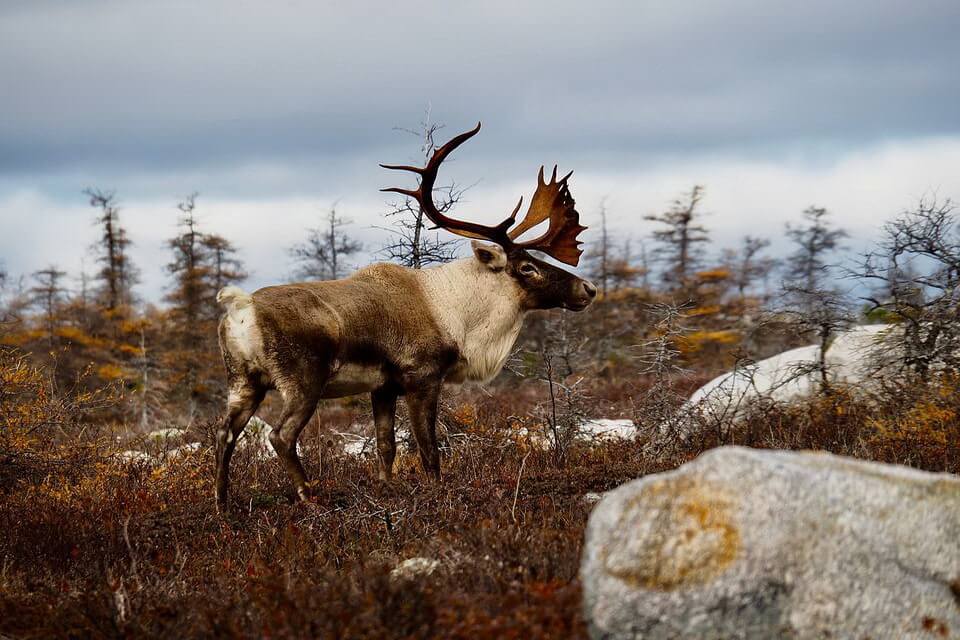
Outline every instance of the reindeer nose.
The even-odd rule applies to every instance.
[[[587,281],[583,281],[583,288],[588,297],[592,299],[597,295],[597,287],[591,282]]]

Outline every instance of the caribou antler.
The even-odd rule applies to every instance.
[[[415,190],[392,187],[380,191],[399,193],[416,199],[425,215],[437,226],[464,237],[489,240],[499,244],[508,250],[514,247],[541,251],[564,263],[576,266],[582,253],[577,237],[586,227],[579,225],[579,215],[567,184],[572,171],[558,181],[556,177],[557,169],[555,165],[550,183],[544,182],[542,166],[538,178],[538,185],[525,218],[517,227],[511,230],[523,201],[522,196],[510,216],[497,225],[488,226],[448,217],[439,211],[431,198],[439,167],[446,157],[464,142],[478,133],[482,125],[478,122],[475,128],[457,136],[435,150],[424,168],[406,165],[379,165],[388,169],[409,171],[420,175],[420,186]],[[536,239],[521,243],[513,242],[521,234],[549,218],[548,230]]]
[[[558,181],[557,176],[557,168],[555,164],[549,184],[544,181],[544,169],[542,165],[538,175],[538,185],[527,213],[522,222],[509,232],[509,236],[513,241],[522,234],[549,218],[549,226],[544,234],[533,240],[514,244],[514,246],[541,251],[564,263],[576,266],[582,253],[577,235],[587,228],[579,224],[579,215],[575,208],[575,202],[570,193],[567,181],[573,172],[571,171]]]
[[[439,167],[446,157],[464,142],[478,133],[482,124],[478,122],[475,128],[455,137],[442,146],[436,149],[425,167],[380,164],[380,166],[387,169],[411,171],[420,175],[420,185],[415,191],[396,187],[380,189],[385,192],[395,192],[417,199],[423,212],[434,224],[451,232],[465,237],[490,240],[502,244],[510,242],[507,231],[514,223],[516,213],[519,209],[519,203],[511,216],[496,226],[488,226],[451,218],[440,212],[433,201],[432,194]]]

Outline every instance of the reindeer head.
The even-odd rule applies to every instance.
[[[410,171],[420,175],[420,186],[415,190],[389,188],[382,191],[396,192],[416,199],[425,215],[438,227],[472,240],[475,258],[491,271],[501,273],[517,284],[522,294],[522,305],[528,309],[566,308],[577,311],[585,309],[595,297],[597,290],[593,284],[565,270],[533,257],[528,251],[539,251],[563,263],[576,266],[582,253],[577,236],[586,228],[579,224],[579,216],[568,187],[568,180],[572,172],[558,180],[555,166],[549,183],[545,181],[543,167],[539,171],[537,188],[524,219],[514,227],[515,220],[523,201],[522,196],[509,217],[497,225],[488,226],[448,217],[439,211],[431,197],[440,165],[450,153],[481,130],[479,122],[473,130],[460,134],[436,149],[425,167],[398,165],[380,165],[385,168]],[[529,241],[518,242],[519,235],[548,220],[548,228],[543,234]],[[494,244],[478,242],[484,239]]]

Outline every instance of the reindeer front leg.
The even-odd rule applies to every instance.
[[[412,388],[407,390],[406,400],[409,411],[412,429],[416,439],[423,469],[425,473],[438,480],[440,479],[440,468],[439,451],[436,436],[436,423],[440,393],[442,382],[439,377],[435,380],[424,381]]]
[[[396,453],[395,426],[396,404],[398,395],[395,389],[388,387],[383,387],[372,392],[371,397],[376,435],[379,470],[379,476],[381,480],[388,481],[392,479],[392,468]]]

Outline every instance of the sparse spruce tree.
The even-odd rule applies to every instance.
[[[35,283],[30,289],[31,301],[42,312],[43,328],[48,348],[53,349],[57,330],[61,322],[61,310],[63,306],[66,292],[62,285],[62,280],[66,276],[66,272],[59,269],[53,264],[43,269],[33,272],[32,277]]]
[[[764,250],[769,247],[770,243],[768,239],[759,238],[748,235],[743,237],[739,249],[729,250],[725,252],[741,308],[746,307],[747,292],[755,288],[758,283],[765,280],[776,267],[776,260],[761,255]]]
[[[197,193],[192,193],[179,203],[178,234],[167,242],[173,257],[167,268],[173,279],[173,285],[165,298],[170,305],[168,317],[170,347],[166,351],[166,362],[148,363],[149,346],[144,333],[138,331],[139,347],[137,351],[140,379],[149,366],[168,371],[170,378],[166,381],[172,398],[185,409],[187,420],[191,421],[199,414],[215,411],[223,382],[219,363],[216,326],[218,317],[215,300],[218,288],[246,278],[232,244],[220,237],[208,235],[200,230],[196,207]]]
[[[130,244],[125,228],[120,224],[118,204],[114,192],[97,189],[88,189],[83,192],[89,197],[90,205],[99,210],[97,222],[101,229],[101,236],[95,247],[98,262],[102,265],[97,277],[101,284],[100,296],[102,308],[109,312],[113,312],[131,304],[133,300],[132,289],[138,279],[137,270],[127,258],[127,250]]]
[[[77,335],[75,341],[82,345],[83,358],[96,366],[97,376],[104,382],[125,381],[130,373],[129,359],[135,348],[136,332],[132,331],[130,321],[135,315],[133,287],[139,280],[138,270],[129,258],[128,253],[131,242],[120,220],[118,203],[114,192],[88,188],[84,193],[89,199],[90,205],[98,210],[96,222],[100,230],[100,236],[92,249],[100,269],[94,275],[95,286],[91,297],[93,306],[84,304],[83,314],[86,319],[78,329],[92,339]],[[87,283],[83,282],[84,297],[87,297]]]
[[[176,205],[181,213],[178,223],[179,234],[167,242],[173,254],[173,259],[167,266],[167,270],[175,277],[175,286],[165,298],[172,306],[172,314],[188,342],[192,341],[194,336],[186,334],[195,332],[203,309],[209,306],[211,293],[206,286],[210,268],[205,259],[206,251],[203,241],[203,234],[199,233],[196,212],[196,198],[198,194],[193,193]]]
[[[215,293],[229,284],[245,280],[248,276],[243,267],[242,261],[237,257],[237,250],[230,241],[222,236],[214,234],[205,234],[201,240],[206,253],[206,257],[209,262],[209,279],[211,288]]]
[[[704,188],[696,184],[689,193],[674,201],[669,209],[661,214],[644,216],[646,220],[658,223],[664,227],[653,232],[652,239],[658,245],[653,252],[654,256],[663,266],[663,278],[674,293],[689,294],[693,283],[693,274],[702,262],[703,246],[709,240],[707,228],[699,223],[704,214],[698,209],[704,196]]]
[[[812,206],[803,211],[804,224],[798,226],[787,223],[786,234],[796,247],[795,251],[787,256],[785,277],[794,291],[803,291],[810,292],[831,288],[825,282],[829,276],[828,258],[840,247],[841,240],[849,235],[845,230],[832,227],[828,217],[830,212],[824,208]],[[807,295],[800,295],[798,299],[809,302],[813,299]]]
[[[350,238],[344,230],[352,221],[339,216],[334,202],[325,218],[323,225],[309,230],[306,242],[294,246],[289,250],[297,265],[294,277],[307,280],[334,280],[346,276],[350,265],[346,263],[347,258],[361,251],[364,247],[361,243]]]

